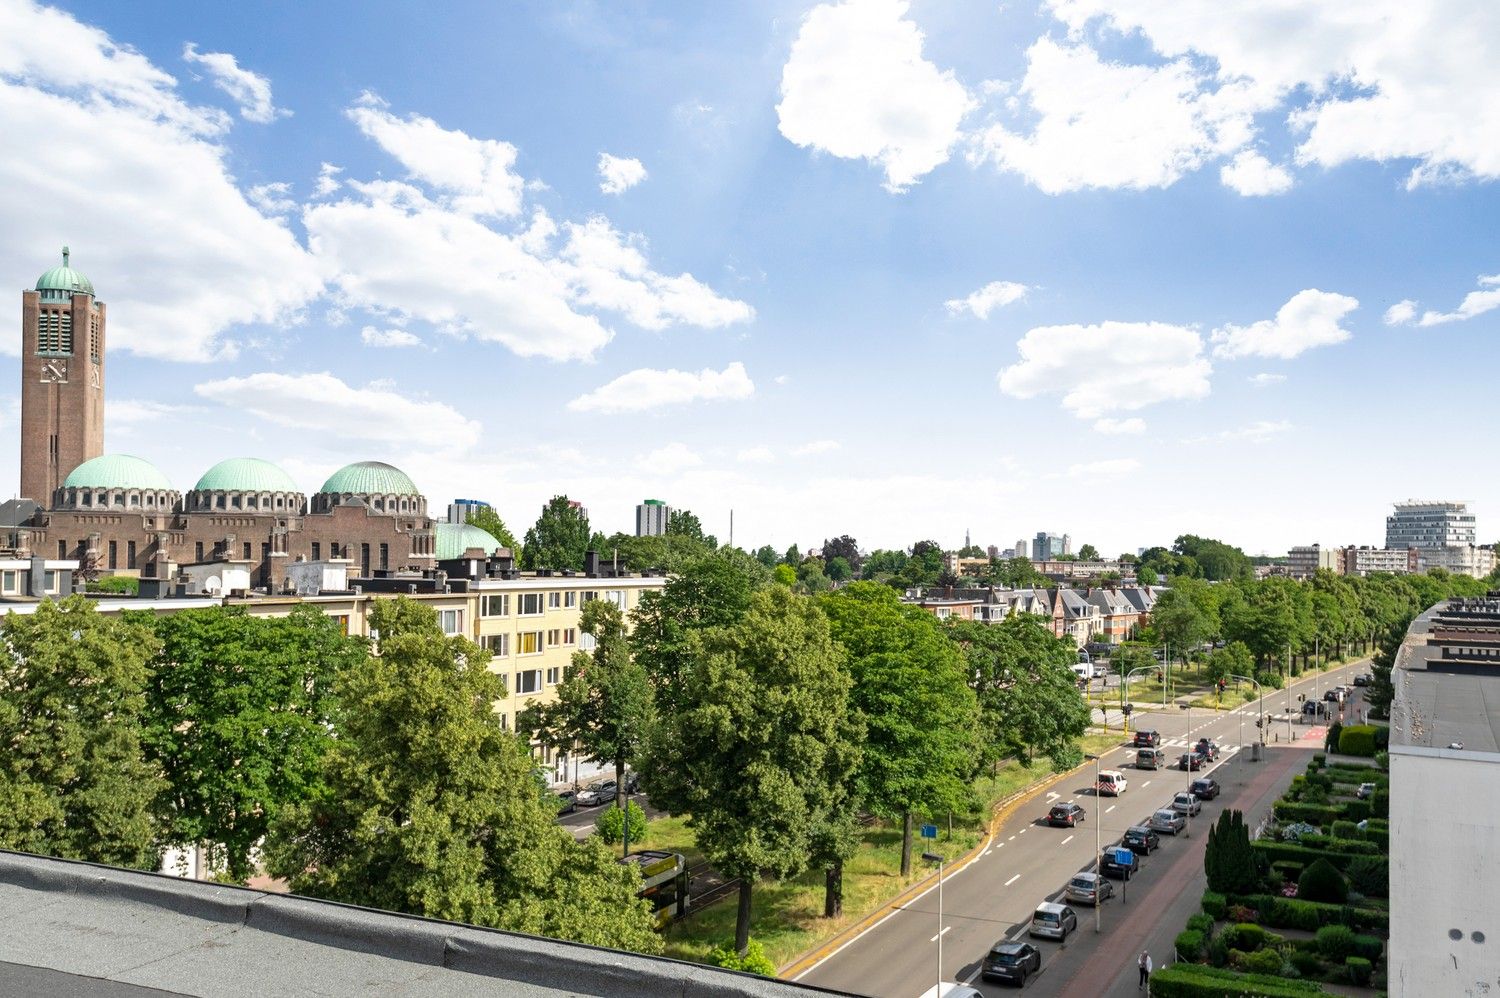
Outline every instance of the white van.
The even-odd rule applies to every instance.
[[[1072,666],[1071,668],[1077,679],[1086,681],[1093,679],[1093,668],[1090,664],[1084,663],[1080,663]]]
[[[1101,796],[1118,796],[1124,793],[1127,788],[1127,780],[1123,772],[1107,770],[1099,773],[1096,789]]]

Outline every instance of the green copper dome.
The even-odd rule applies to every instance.
[[[78,292],[94,295],[94,287],[89,279],[69,266],[69,248],[63,247],[63,264],[48,270],[38,278],[35,290],[40,291],[59,291],[69,295]]]
[[[420,492],[406,474],[393,466],[382,462],[364,461],[347,465],[336,472],[325,482],[319,492],[331,494],[404,495],[419,496]]]
[[[110,488],[172,491],[172,485],[162,473],[151,463],[138,457],[120,454],[108,454],[91,459],[78,466],[68,475],[63,484],[63,488]]]
[[[194,488],[199,491],[280,492],[295,493],[299,491],[296,484],[285,471],[273,463],[255,458],[235,458],[219,462],[203,474]]]
[[[436,556],[438,560],[460,559],[469,548],[481,548],[487,556],[504,545],[483,529],[467,523],[458,523],[436,522],[434,526],[436,543]]]

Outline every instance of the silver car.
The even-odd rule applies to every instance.
[[[1065,941],[1068,934],[1077,928],[1078,923],[1076,915],[1071,908],[1060,904],[1047,902],[1038,906],[1034,913],[1029,930],[1029,935]]]
[[[1183,814],[1171,808],[1165,808],[1154,812],[1150,821],[1150,826],[1153,831],[1175,835],[1186,827],[1187,817]]]
[[[1193,816],[1198,815],[1201,810],[1201,803],[1196,795],[1189,792],[1179,792],[1173,797],[1172,809],[1178,813]]]
[[[1097,874],[1090,872],[1077,874],[1068,882],[1065,892],[1067,898],[1072,901],[1095,905],[1113,896],[1113,884]]]

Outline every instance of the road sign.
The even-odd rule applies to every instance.
[[[1135,854],[1131,849],[1122,847],[1114,850],[1114,859],[1117,864],[1123,867],[1128,868],[1133,867],[1135,863]]]
[[[920,836],[925,839],[936,839],[938,830],[936,824],[923,824],[920,830]]]

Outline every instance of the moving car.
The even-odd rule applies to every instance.
[[[1147,747],[1154,748],[1160,745],[1161,737],[1158,731],[1148,729],[1144,729],[1135,731],[1133,745],[1138,748]]]
[[[1328,708],[1326,703],[1318,701],[1309,700],[1304,703],[1302,708],[1304,714],[1316,717],[1327,716],[1328,712]]]
[[[1118,796],[1127,790],[1127,780],[1123,773],[1118,771],[1106,770],[1099,773],[1095,791],[1102,796]]]
[[[591,807],[599,805],[613,800],[616,795],[617,785],[614,780],[608,780],[603,782],[590,785],[579,791],[576,798],[578,804]]]
[[[1038,906],[1035,911],[1028,931],[1030,935],[1064,941],[1069,933],[1077,928],[1078,923],[1076,914],[1069,906],[1047,902]]]
[[[1156,810],[1151,817],[1150,826],[1153,831],[1175,835],[1186,827],[1187,817],[1171,808]]]
[[[1193,780],[1190,786],[1190,792],[1201,801],[1214,799],[1220,794],[1221,788],[1215,779],[1207,776]]]
[[[1128,828],[1122,840],[1122,845],[1141,855],[1148,855],[1160,846],[1160,839],[1158,835],[1152,828],[1142,825]]]
[[[1162,768],[1164,764],[1164,755],[1161,749],[1154,748],[1142,748],[1136,753],[1135,768],[1153,770]]]
[[[1373,680],[1372,676],[1368,674],[1362,674],[1354,676],[1353,683],[1354,687],[1363,687],[1370,686]]]
[[[1074,827],[1086,819],[1086,813],[1080,805],[1073,803],[1060,803],[1055,805],[1050,809],[1047,819],[1049,825],[1055,827]]]
[[[1095,872],[1075,874],[1068,883],[1065,893],[1069,900],[1091,905],[1096,905],[1113,896],[1113,885]]]
[[[1183,753],[1179,760],[1179,767],[1185,771],[1195,771],[1201,769],[1205,762],[1205,758],[1203,754],[1196,749],[1189,752]]]
[[[1327,702],[1342,703],[1344,695],[1340,690],[1335,688],[1329,690],[1324,693],[1323,700]]]
[[[1205,737],[1200,739],[1194,749],[1204,755],[1208,762],[1216,761],[1220,754],[1220,750],[1218,745],[1210,739]]]
[[[1189,792],[1179,792],[1174,796],[1171,807],[1174,811],[1191,816],[1199,814],[1201,810],[1201,803],[1195,795]]]
[[[1041,952],[1030,943],[1001,941],[994,945],[984,959],[980,975],[985,980],[1000,980],[1014,982],[1024,987],[1029,974],[1041,972]]]

